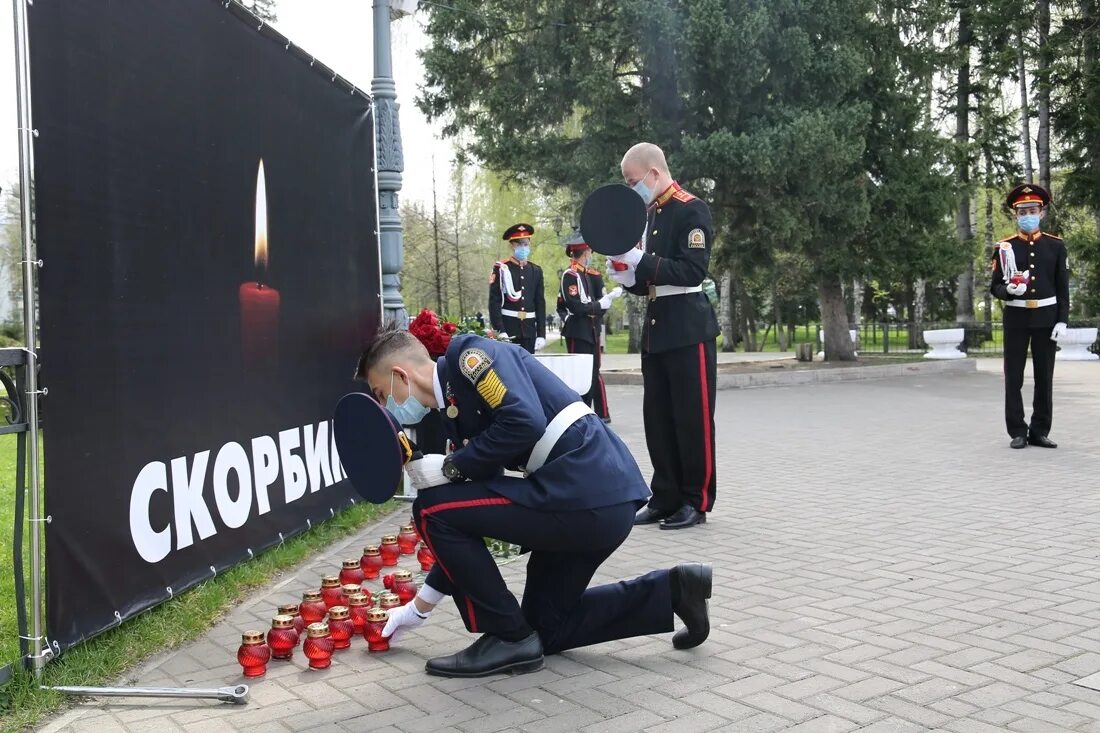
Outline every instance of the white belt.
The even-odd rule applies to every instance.
[[[522,310],[518,311],[501,309],[501,315],[516,318],[522,320],[528,319],[536,317],[536,314]]]
[[[650,293],[650,297],[654,298],[702,292],[702,285],[692,286],[684,286],[660,285],[653,288]]]
[[[1057,296],[1052,296],[1042,299],[1034,300],[1008,300],[1003,303],[1007,306],[1032,309],[1057,304]]]
[[[582,402],[572,402],[561,410],[550,422],[543,434],[534,447],[526,464],[525,471],[528,475],[535,472],[544,465],[556,443],[568,428],[588,414],[594,414],[593,410]]]

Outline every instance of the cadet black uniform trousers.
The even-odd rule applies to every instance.
[[[1033,435],[1038,436],[1047,436],[1052,426],[1053,376],[1055,363],[1056,345],[1050,338],[1053,329],[1049,326],[1043,327],[1021,328],[1005,327],[1004,332],[1004,358],[1005,414],[1007,432],[1012,437]],[[1032,355],[1034,386],[1033,411],[1030,426],[1026,423],[1022,393],[1025,367],[1029,345]]]

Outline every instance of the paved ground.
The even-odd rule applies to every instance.
[[[1057,451],[1010,451],[1002,428],[999,362],[987,361],[978,373],[803,387],[724,391],[719,394],[720,489],[717,508],[706,527],[676,533],[640,528],[605,566],[597,580],[608,581],[678,560],[704,558],[716,565],[710,642],[687,653],[672,651],[667,635],[614,643],[550,658],[544,671],[525,676],[456,681],[429,678],[422,673],[425,657],[453,652],[469,641],[454,610],[443,606],[429,624],[388,654],[370,656],[357,645],[326,672],[306,672],[302,659],[275,667],[253,687],[253,702],[242,709],[199,702],[148,706],[140,701],[85,704],[52,722],[48,730],[261,731],[631,731],[789,731],[903,733],[910,731],[1100,731],[1100,693],[1070,683],[1100,668],[1100,364],[1059,364],[1054,438],[1063,444]],[[223,685],[240,681],[233,657],[240,631],[267,622],[276,603],[290,599],[381,530],[373,527],[235,610],[205,638],[147,665],[134,676],[141,685]],[[615,425],[644,459],[637,388],[610,388]],[[514,588],[522,585],[522,560],[504,569]]]

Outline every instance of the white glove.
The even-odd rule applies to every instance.
[[[535,341],[534,347],[535,351],[541,351],[545,346],[547,340],[543,337],[537,337]]]
[[[607,310],[611,307],[613,300],[612,296],[609,294],[603,296],[598,302],[602,310]]]
[[[404,605],[394,608],[389,611],[388,619],[382,631],[382,636],[395,642],[408,631],[424,624],[431,612],[420,614],[415,607],[413,601]]]
[[[496,334],[496,339],[502,341],[511,341],[511,337],[504,331],[501,331]]]
[[[1065,323],[1059,322],[1054,325],[1051,336],[1051,341],[1057,342],[1067,333],[1067,324]]]
[[[609,278],[620,284],[622,286],[628,288],[634,286],[636,281],[636,271],[632,268],[627,270],[621,271],[610,269],[608,271]]]
[[[636,247],[629,250],[625,253],[621,255],[611,257],[610,259],[614,261],[624,262],[632,268],[636,267],[642,258],[644,252],[640,249]]]
[[[622,296],[624,291],[622,287],[617,287],[605,295],[609,296],[613,299],[616,299]]]
[[[405,467],[413,486],[417,491],[451,483],[442,472],[443,463],[446,456],[442,454],[426,454],[423,458],[411,461]]]
[[[1009,283],[1006,287],[1008,294],[1015,296],[1020,296],[1025,294],[1027,290],[1027,283],[1013,284]]]

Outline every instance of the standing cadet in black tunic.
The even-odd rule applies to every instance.
[[[530,253],[530,238],[535,232],[531,225],[521,223],[508,227],[502,238],[512,246],[512,256],[494,264],[490,278],[489,301],[490,326],[500,340],[508,340],[519,345],[530,353],[541,351],[545,344],[546,316],[543,274],[540,267],[528,261]]]
[[[647,445],[654,470],[651,482],[652,498],[637,514],[637,524],[660,523],[661,529],[680,529],[704,522],[715,502],[716,472],[714,428],[717,320],[709,300],[701,289],[707,275],[713,236],[710,208],[672,179],[662,149],[650,143],[638,143],[627,152],[620,166],[625,180],[643,198],[650,210],[643,246],[611,259],[627,269],[611,271],[611,277],[632,293],[649,297],[642,334],[643,414]]]
[[[585,242],[580,232],[575,232],[566,242],[566,252],[571,258],[571,265],[562,275],[559,293],[559,309],[563,317],[561,336],[565,339],[568,353],[592,354],[592,378],[590,391],[581,397],[604,422],[611,422],[604,383],[600,374],[601,358],[600,340],[604,314],[611,306],[613,300],[621,295],[622,289],[618,287],[605,295],[602,274],[591,266],[591,250]]]
[[[1021,449],[1031,445],[1054,449],[1058,445],[1047,437],[1052,424],[1053,376],[1057,341],[1066,333],[1069,311],[1067,251],[1061,238],[1040,231],[1040,224],[1050,203],[1050,194],[1043,188],[1033,184],[1021,184],[1008,193],[1004,207],[1016,217],[1018,233],[1000,242],[993,254],[990,293],[1003,301],[1005,412],[1006,425],[1013,449]],[[1032,354],[1034,385],[1033,411],[1030,426],[1026,421],[1021,391],[1029,346]]]

